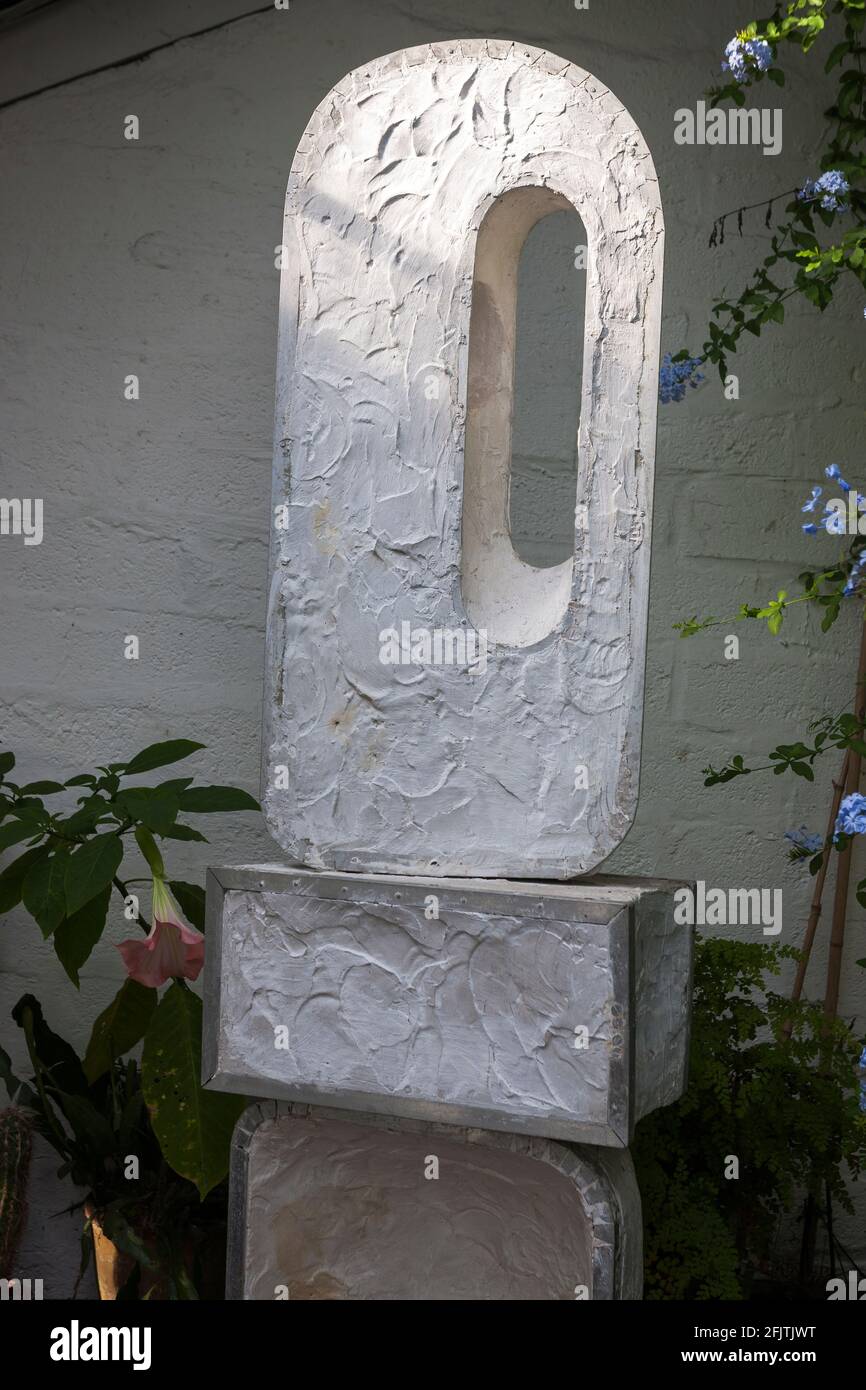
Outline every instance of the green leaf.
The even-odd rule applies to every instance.
[[[47,860],[34,864],[29,870],[23,882],[22,895],[23,904],[37,922],[44,936],[49,937],[66,914],[65,878],[70,857],[68,850],[62,848],[52,853]]]
[[[123,843],[117,834],[98,834],[84,844],[70,856],[66,872],[66,910],[71,916],[111,883],[123,859]]]
[[[200,886],[182,881],[170,881],[168,886],[176,898],[184,914],[190,922],[197,930],[204,932],[205,926],[205,891]]]
[[[825,64],[825,72],[830,72],[833,67],[842,61],[843,57],[850,51],[851,47],[850,42],[846,40],[838,43],[833,47]]]
[[[71,778],[64,784],[67,788],[71,787],[84,786],[95,787],[97,782],[96,777],[91,774],[80,774]]]
[[[73,836],[86,834],[94,830],[95,826],[103,819],[112,815],[112,809],[107,801],[101,795],[95,794],[84,799],[78,810],[68,817],[57,822],[58,826],[66,835]]]
[[[179,790],[176,785],[168,783],[155,788],[137,787],[125,789],[117,794],[114,802],[134,821],[139,822],[152,832],[162,835],[166,833],[176,819],[179,808]]]
[[[195,841],[208,843],[206,837],[196,829],[181,823],[176,823],[163,832],[163,837],[171,838],[182,841]]]
[[[100,1160],[104,1160],[112,1156],[116,1147],[115,1135],[108,1119],[96,1106],[87,1095],[59,1093],[56,1098],[79,1143],[88,1151]]]
[[[27,851],[11,863],[0,875],[0,913],[7,913],[21,901],[23,882],[31,867],[48,857],[50,851],[48,845],[41,845]]]
[[[248,793],[238,788],[223,786],[203,786],[182,792],[179,799],[181,811],[191,813],[204,813],[260,810],[259,803]]]
[[[36,781],[20,788],[20,794],[23,796],[41,796],[64,791],[64,785],[53,781]]]
[[[793,761],[790,765],[792,771],[797,775],[802,777],[811,782],[814,782],[814,773],[812,767],[807,763],[800,761]]]
[[[72,1047],[64,1040],[52,1032],[44,1019],[41,1006],[34,996],[26,993],[12,1009],[12,1018],[24,1032],[42,1069],[49,1073],[52,1086],[67,1095],[82,1095],[88,1092],[87,1081],[79,1059]]]
[[[10,751],[0,753],[0,780],[15,766],[15,755]]]
[[[0,830],[0,851],[4,851],[14,845],[39,833],[39,829],[31,823],[16,820]]]
[[[142,1064],[142,1088],[163,1156],[175,1172],[195,1183],[202,1198],[225,1177],[228,1170],[230,1142],[235,1123],[248,1103],[244,1098],[204,1090],[200,1083],[202,1003],[191,991],[175,981],[163,995],[145,1036]]]
[[[90,900],[76,913],[67,917],[58,925],[54,934],[54,948],[60,961],[74,985],[79,988],[78,970],[84,965],[101,936],[105,926],[111,890],[109,883],[104,889]]]
[[[143,1038],[157,1005],[157,991],[128,978],[109,1005],[95,1020],[84,1060],[84,1071],[91,1084],[107,1071],[115,1059],[124,1055]]]
[[[123,769],[123,776],[136,775],[182,760],[206,746],[190,740],[180,739],[150,745],[135,756]]]

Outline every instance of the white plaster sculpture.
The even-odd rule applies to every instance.
[[[228,1298],[264,1301],[590,1301],[639,1298],[642,1285],[642,1229],[640,1199],[629,1154],[619,1150],[576,1149],[547,1140],[304,1106],[263,1104],[250,1108],[238,1123],[234,1143],[230,1203]]]
[[[383,57],[350,74],[321,102],[299,145],[287,191],[281,288],[274,510],[264,749],[264,800],[272,833],[294,862],[315,868],[469,876],[567,878],[590,871],[620,842],[634,815],[639,773],[664,227],[655,170],[641,134],[620,102],[588,73],[543,51],[492,39],[440,43]],[[509,535],[508,508],[517,261],[526,234],[541,216],[572,205],[583,219],[589,247],[573,558],[541,570],[518,559]]]
[[[692,933],[673,921],[674,883],[658,880],[600,878],[573,885],[352,875],[251,867],[210,871],[208,878],[206,989],[210,1004],[204,1037],[204,1072],[212,1086],[231,1093],[272,1097],[617,1147],[627,1146],[640,1116],[679,1097],[686,1079]]]
[[[685,1084],[692,932],[673,921],[674,882],[593,878],[575,885],[549,882],[587,873],[619,843],[634,815],[639,771],[664,227],[655,175],[643,138],[620,103],[587,73],[545,52],[499,41],[463,41],[398,52],[351,73],[319,106],[300,144],[288,186],[281,293],[274,510],[264,750],[264,798],[272,833],[293,864],[210,871],[203,1080],[216,1088],[268,1098],[249,1109],[236,1130],[231,1177],[228,1297],[258,1299],[621,1299],[641,1296],[641,1203],[627,1146],[638,1117],[677,1098]],[[508,527],[518,256],[529,230],[549,211],[577,210],[589,243],[573,557],[538,569],[516,556]]]

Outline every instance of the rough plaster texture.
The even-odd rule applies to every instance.
[[[275,531],[269,625],[263,793],[273,835],[294,860],[316,868],[563,879],[590,870],[620,842],[633,816],[638,781],[664,228],[655,169],[640,133],[623,106],[595,77],[549,53],[520,45],[481,40],[438,44],[392,54],[349,74],[319,105],[299,145],[287,191],[281,295],[274,505],[288,509]],[[508,526],[518,259],[527,235],[540,218],[572,206],[581,213],[589,241],[574,559],[537,569],[516,555]],[[382,664],[382,634],[405,625],[428,633],[475,628],[494,649],[478,673],[465,661]]]
[[[767,244],[759,212],[715,251],[706,242],[715,215],[814,177],[830,86],[817,57],[789,62],[785,91],[762,85],[761,98],[784,107],[784,152],[772,160],[753,147],[675,146],[674,113],[716,80],[722,47],[749,14],[740,0],[604,0],[581,12],[558,0],[295,0],[289,12],[261,16],[0,112],[0,352],[3,386],[0,495],[45,498],[45,542],[25,549],[20,537],[0,537],[3,733],[26,777],[68,776],[165,736],[199,736],[209,747],[191,763],[203,777],[258,788],[278,290],[273,247],[280,242],[288,167],[312,110],[349,69],[405,46],[488,35],[547,49],[582,66],[622,98],[647,140],[659,178],[667,225],[664,349],[702,342],[710,294],[738,287]],[[784,327],[745,343],[736,360],[741,398],[726,402],[717,380],[659,414],[641,787],[635,824],[605,871],[700,878],[719,887],[784,887],[784,943],[800,940],[813,880],[785,862],[780,831],[803,822],[818,831],[830,796],[829,766],[815,781],[756,776],[725,788],[704,789],[700,769],[739,750],[760,762],[775,742],[796,739],[817,710],[839,710],[850,698],[856,660],[857,614],[848,611],[827,637],[811,615],[792,616],[778,642],[739,624],[740,660],[724,661],[723,631],[681,642],[670,623],[693,612],[725,614],[791,585],[791,575],[834,554],[832,542],[801,540],[797,512],[824,461],[859,467],[864,379],[862,306],[847,287],[824,316],[791,302]],[[6,99],[250,9],[249,0],[92,0],[48,7],[0,34],[0,98]],[[536,564],[572,545],[565,460],[553,435],[551,401],[562,401],[575,375],[572,361],[547,349],[563,328],[548,288],[573,274],[572,246],[551,247],[527,358],[548,364],[545,380],[533,378],[515,461],[526,460],[525,538]],[[79,996],[30,918],[16,910],[0,930],[0,1041],[23,1069],[24,1051],[8,1010],[26,989],[40,997],[53,1026],[80,1045],[120,982],[115,942],[129,934],[118,902],[107,940],[84,969]],[[45,1159],[35,1175],[21,1270],[59,1296],[71,1287],[78,1258],[75,1223],[51,1217],[76,1196]],[[202,820],[210,845],[172,847],[172,872],[203,884],[205,864],[267,862],[275,847],[254,816]],[[851,896],[840,1009],[863,1029],[866,1005],[862,911]],[[839,1213],[839,1238],[866,1262],[862,1202],[854,1219]],[[807,986],[820,996],[827,956],[823,927]],[[123,401],[123,376],[140,373],[141,401]],[[123,661],[123,635],[141,635],[141,660]],[[140,114],[141,141],[123,140],[123,116]],[[729,926],[718,932],[756,941],[756,928]],[[866,873],[858,845],[853,873]]]
[[[677,1098],[683,1089],[688,1032],[692,929],[673,924],[673,883],[597,879],[578,886],[324,874],[253,867],[217,870],[208,877],[209,941],[203,1078],[229,1092],[323,1103],[598,1144],[625,1146],[640,1115]]]
[[[251,1300],[430,1300],[565,1301],[640,1297],[641,1282],[640,1204],[628,1155],[599,1167],[594,1150],[507,1135],[370,1116],[354,1116],[306,1106],[257,1106],[246,1112],[236,1131],[232,1165],[228,1295]],[[438,1161],[438,1177],[431,1174],[430,1158]]]

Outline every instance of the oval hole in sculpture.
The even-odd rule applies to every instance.
[[[574,550],[574,512],[577,486],[578,446],[583,360],[587,240],[583,222],[572,207],[543,216],[529,231],[519,255],[510,491],[510,529],[513,547],[520,560],[544,569],[570,559]]]
[[[586,269],[576,267],[576,247],[588,245],[583,223],[569,200],[545,187],[518,187],[494,201],[483,220],[477,236],[468,358],[462,530],[462,595],[468,618],[492,642],[521,647],[539,642],[559,625],[571,597],[577,480],[577,441],[581,397]]]

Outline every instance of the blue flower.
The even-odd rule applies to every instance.
[[[811,497],[801,509],[804,512],[810,512],[814,511],[816,505],[824,490],[819,486],[812,487]]]
[[[702,365],[701,359],[690,357],[674,362],[669,353],[664,356],[663,363],[659,373],[659,398],[663,404],[681,401],[684,397],[688,386],[695,388],[706,378],[696,369]]]
[[[816,182],[808,179],[798,194],[800,200],[810,202],[820,197],[821,207],[828,211],[847,211],[847,205],[843,200],[851,188],[844,174],[838,170],[830,170],[821,175]]]
[[[761,39],[745,39],[738,35],[727,44],[725,51],[725,58],[721,65],[723,71],[730,71],[735,81],[741,84],[750,82],[753,75],[757,72],[764,72],[771,66],[773,54],[769,43]]]
[[[823,838],[818,834],[810,834],[804,825],[797,830],[784,832],[784,838],[790,841],[794,847],[791,853],[792,858],[800,858],[817,853],[823,846]]]
[[[835,834],[855,835],[866,832],[866,797],[858,793],[851,793],[842,800],[837,818],[835,829]]]
[[[866,1112],[866,1047],[864,1047],[859,1060],[860,1080],[860,1093],[859,1106],[860,1110]]]
[[[838,482],[841,489],[846,492],[850,491],[850,485],[842,478],[838,464],[833,464],[825,467],[825,475],[829,478]]]
[[[850,597],[855,593],[859,586],[861,579],[863,569],[866,564],[866,552],[862,552],[852,566],[847,580],[843,590],[843,596]]]
[[[817,534],[818,528],[815,523],[809,522],[811,523],[803,523],[802,528],[803,532],[809,535],[813,535]]]
[[[844,535],[846,532],[846,525],[841,514],[838,511],[830,509],[829,504],[825,505],[825,513],[823,519],[823,523],[828,534],[835,535]]]

